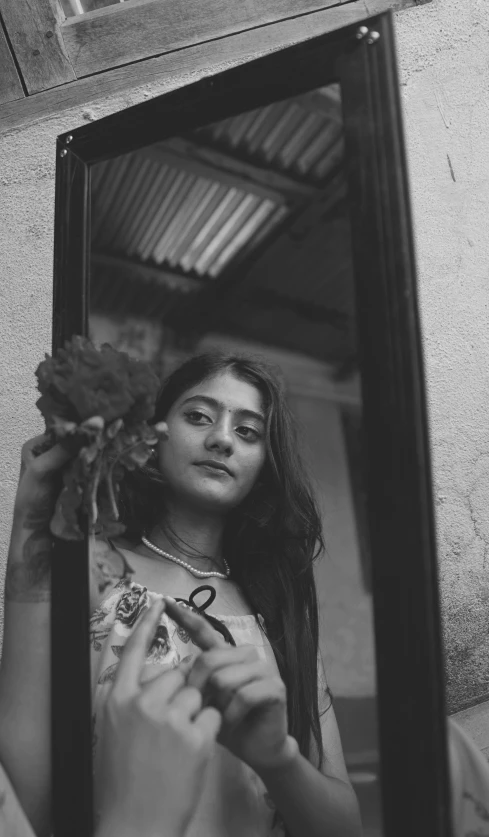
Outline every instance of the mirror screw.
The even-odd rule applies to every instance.
[[[370,31],[369,36],[366,40],[367,44],[371,45],[378,41],[380,39],[380,35],[379,32],[375,31]]]
[[[65,139],[65,143],[68,144],[72,142],[73,138],[73,136],[72,135],[68,135]]]
[[[65,157],[67,154],[68,153],[66,149],[62,149],[60,152],[60,157]]]
[[[368,27],[364,26],[360,26],[357,31],[356,34],[356,38],[359,40],[363,39],[369,32]]]

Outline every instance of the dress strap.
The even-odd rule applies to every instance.
[[[205,612],[208,607],[212,604],[216,597],[216,591],[211,585],[202,585],[194,590],[190,595],[188,600],[181,598],[176,598],[175,601],[188,607],[203,617],[213,626],[216,631],[220,633],[229,644],[236,646],[236,643],[230,631],[219,619]],[[195,597],[203,592],[209,592],[207,600],[201,605],[196,604]]]

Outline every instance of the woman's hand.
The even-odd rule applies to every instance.
[[[205,702],[217,707],[222,714],[222,726],[219,741],[258,773],[284,767],[292,761],[298,753],[298,744],[288,733],[285,685],[272,668],[260,659],[256,650],[251,646],[229,647],[203,617],[166,599],[167,614],[188,633],[194,643],[202,650],[187,675],[187,683],[203,692]]]
[[[61,488],[61,476],[62,468],[70,458],[70,453],[59,444],[49,447],[48,436],[42,435],[26,441],[22,449],[22,461],[18,487],[15,499],[12,530],[5,584],[5,596],[8,601],[41,603],[49,600],[52,541],[50,522],[54,512],[57,496]]]
[[[102,773],[101,778],[101,821],[95,837],[154,837],[157,833],[167,837],[182,837],[194,812],[203,787],[206,765],[213,751],[214,742],[220,726],[220,715],[215,708],[203,708],[200,690],[185,685],[185,675],[176,668],[141,684],[141,676],[148,648],[156,630],[163,608],[161,599],[144,616],[127,642],[105,710],[101,744]]]
[[[57,497],[60,487],[60,477],[62,468],[69,461],[72,456],[68,450],[60,444],[49,447],[49,439],[47,435],[43,434],[29,440],[23,445],[21,455],[21,468],[14,509],[15,514],[25,519],[27,528],[35,528],[43,523],[48,524],[54,511]]]

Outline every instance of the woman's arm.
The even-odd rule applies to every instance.
[[[305,834],[312,837],[360,837],[362,830],[358,801],[347,775],[337,724],[332,706],[324,715],[321,723],[324,754],[324,763],[321,773],[303,756],[299,752],[297,747],[292,747],[290,755],[281,766],[258,771],[285,823],[288,831],[294,837],[301,837]]]
[[[322,734],[325,763],[322,773],[300,754],[297,743],[287,732],[286,689],[281,679],[258,656],[253,646],[226,647],[221,638],[202,617],[166,598],[167,614],[188,633],[203,653],[197,657],[188,676],[188,684],[203,691],[209,700],[222,712],[223,724],[219,741],[250,766],[263,780],[292,837],[360,837],[362,830],[357,799],[347,777],[337,725],[332,708],[323,715]]]
[[[125,646],[113,685],[104,708],[101,742],[101,773],[99,810],[101,818],[95,837],[184,837],[203,790],[207,765],[212,755],[221,720],[215,708],[204,707],[201,692],[186,686],[184,673],[178,669],[166,671],[143,683],[141,677],[149,647],[159,624],[164,605],[160,599],[143,615]]]
[[[290,761],[286,768],[281,771],[272,771],[262,776],[269,792],[287,824],[289,832],[294,835],[304,829],[311,835],[320,834],[324,822],[330,820],[330,835],[360,835],[362,831],[358,802],[347,773],[339,732],[327,685],[323,662],[318,652],[318,689],[321,717],[321,731],[323,758],[321,773],[302,756]],[[319,761],[316,742],[311,740],[312,762]]]
[[[105,707],[101,746],[102,750],[101,817],[95,837],[183,837],[199,800],[204,783],[207,764],[212,754],[220,723],[219,713],[215,709],[203,708],[201,693],[186,687],[184,674],[177,670],[168,671],[141,685],[141,670],[163,609],[161,600],[144,614],[125,647],[112,689]],[[0,834],[6,837],[34,837],[8,775],[0,762],[0,794],[3,798],[0,808]]]
[[[44,837],[50,830],[51,754],[50,680],[50,568],[53,539],[49,527],[60,488],[60,472],[71,456],[60,444],[36,456],[34,450],[47,440],[45,435],[27,441],[22,450],[22,465],[15,502],[5,584],[4,633],[2,657],[0,669],[0,761],[6,769],[22,806],[37,835]],[[90,600],[91,612],[97,607],[102,597],[129,571],[122,555],[100,539],[92,539],[90,546]]]
[[[15,501],[5,585],[4,632],[0,677],[0,760],[7,772],[21,804],[36,834],[41,837],[49,833],[50,804],[50,565],[52,542],[49,526],[59,486],[57,482],[59,470],[69,460],[69,454],[58,445],[36,457],[32,449],[46,439],[42,436],[29,441],[23,447],[21,472]]]

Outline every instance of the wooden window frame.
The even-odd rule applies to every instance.
[[[3,103],[22,99],[25,93],[21,78],[9,42],[5,29],[0,18],[0,107]]]
[[[58,0],[0,0],[0,16],[9,44],[17,80],[5,85],[6,93],[0,94],[0,104],[25,96],[30,96],[92,78],[97,89],[97,77],[111,71],[150,60],[201,44],[210,43],[253,30],[266,47],[271,27],[281,22],[295,21],[297,25],[296,41],[301,40],[301,30],[318,13],[320,28],[312,30],[313,34],[329,32],[362,19],[389,10],[395,11],[432,1],[429,0],[302,0],[205,0],[205,15],[202,14],[202,0],[130,0],[67,19]],[[0,68],[2,68],[2,40],[0,31]]]

